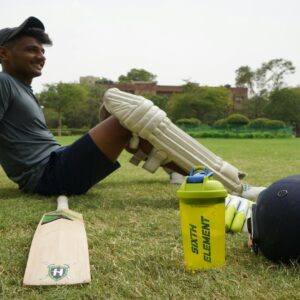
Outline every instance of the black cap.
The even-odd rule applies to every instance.
[[[5,28],[0,30],[0,46],[1,46],[5,43],[10,40],[25,29],[30,28],[36,28],[40,29],[44,31],[46,29],[45,28],[42,22],[38,19],[34,17],[30,17],[26,19],[20,26],[11,28]]]
[[[295,175],[284,178],[274,183],[265,190],[259,195],[255,209],[254,208],[252,217],[253,227],[253,238],[254,246],[259,248],[263,255],[272,261],[288,263],[292,260],[300,262],[300,175]]]

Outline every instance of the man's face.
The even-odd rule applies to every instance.
[[[45,51],[43,45],[39,41],[32,37],[24,36],[16,40],[8,43],[4,45],[1,54],[1,61],[3,70],[9,74],[30,84],[33,78],[42,75],[42,70],[46,60],[44,54]]]

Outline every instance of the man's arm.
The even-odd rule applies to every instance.
[[[11,89],[9,83],[5,79],[0,77],[0,121],[2,120],[9,106],[11,99]]]

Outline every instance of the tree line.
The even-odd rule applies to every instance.
[[[295,128],[296,132],[300,133],[300,87],[287,87],[285,83],[285,76],[295,73],[295,68],[292,62],[284,59],[274,59],[264,63],[256,70],[246,65],[236,69],[235,87],[247,87],[249,92],[249,100],[241,112],[250,119],[254,119],[262,117],[284,121]],[[44,108],[46,119],[50,128],[58,128],[59,134],[64,126],[71,128],[90,128],[98,123],[98,117],[99,105],[105,91],[105,84],[114,81],[101,77],[96,84],[80,83],[58,83],[46,85],[41,93],[37,95]],[[165,111],[174,122],[184,119],[192,119],[197,120],[201,123],[211,125],[217,121],[229,116],[233,105],[229,90],[226,86],[218,87],[201,86],[194,82],[186,81],[183,85],[182,93],[177,93],[170,96],[164,95],[144,95]],[[143,69],[131,69],[127,74],[119,76],[118,83],[129,83],[133,81],[155,81],[156,75]]]

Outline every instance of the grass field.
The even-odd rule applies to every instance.
[[[162,170],[153,175],[128,163],[129,155],[123,152],[120,161],[123,167],[82,196],[70,197],[70,207],[84,215],[89,242],[92,282],[88,285],[27,288],[22,287],[22,281],[30,245],[35,230],[42,213],[56,209],[56,198],[24,194],[20,193],[15,185],[8,180],[0,167],[0,299],[172,299],[300,299],[300,268],[296,266],[275,265],[261,256],[257,256],[249,251],[245,245],[247,234],[226,234],[226,263],[225,268],[191,274],[184,269],[178,202],[175,193],[178,187],[169,184],[167,175]],[[216,153],[249,174],[247,182],[257,185],[267,185],[284,176],[300,173],[300,139],[237,140],[205,139],[201,142]],[[61,143],[70,143],[73,137],[61,139]]]

